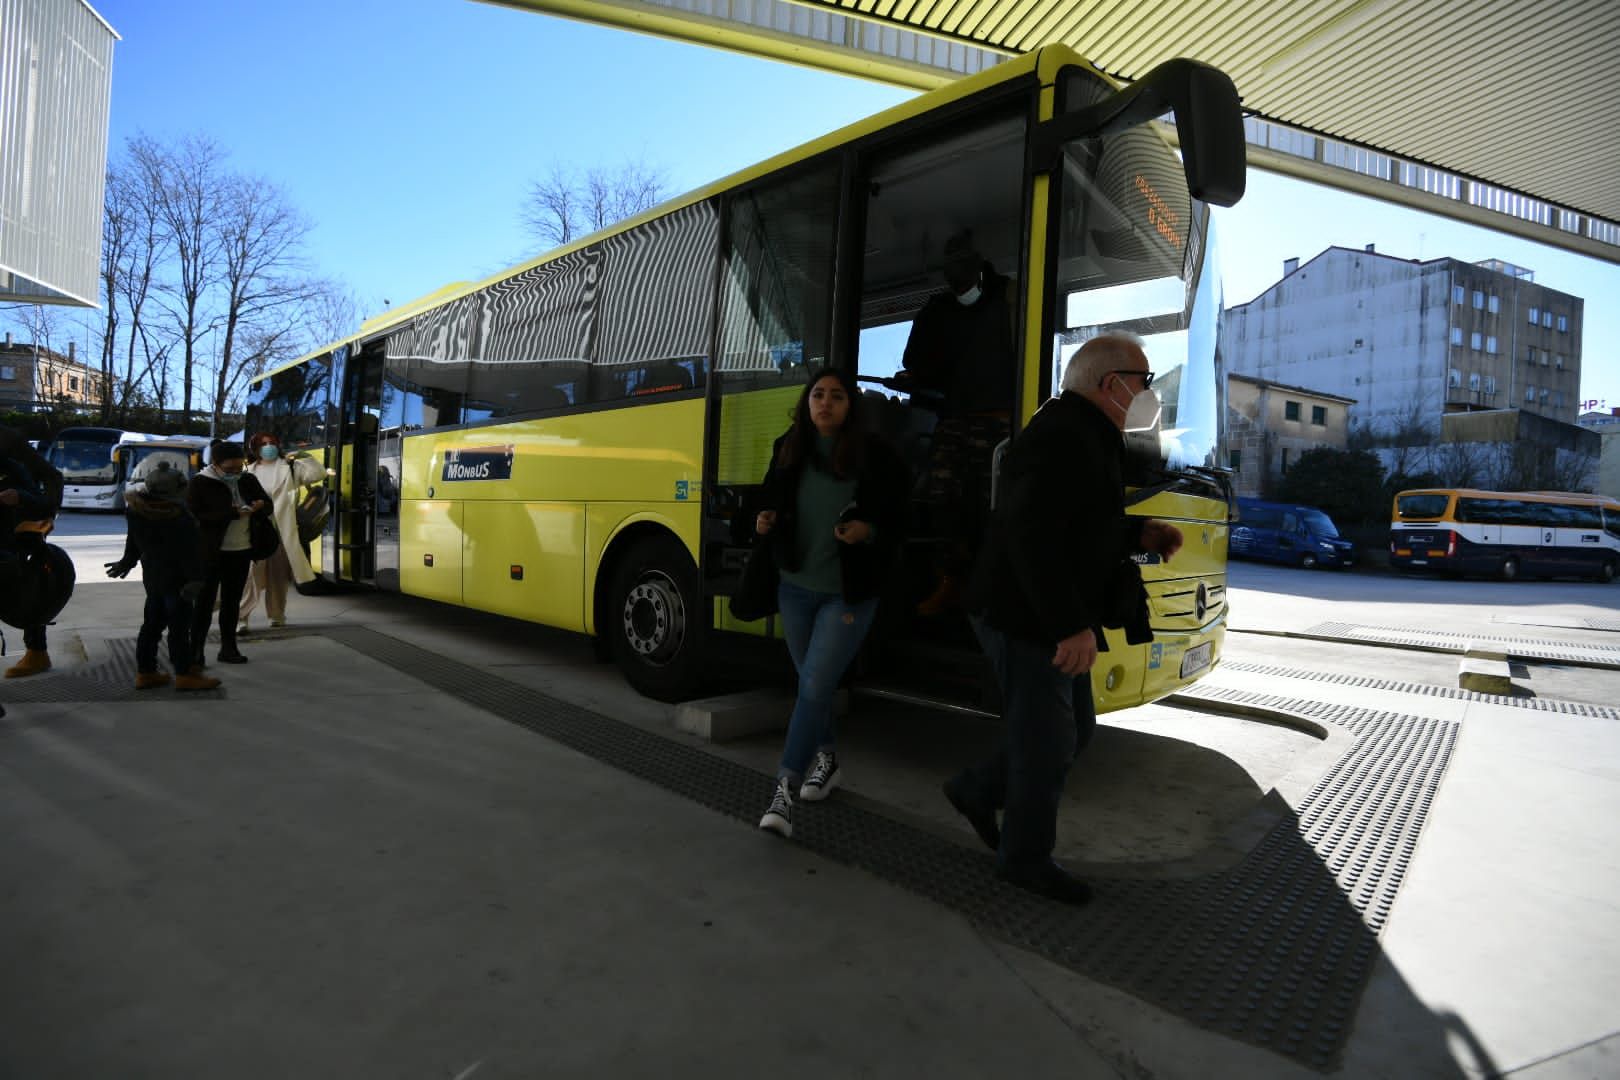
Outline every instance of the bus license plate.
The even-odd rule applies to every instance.
[[[1180,677],[1185,678],[1209,666],[1213,649],[1213,642],[1206,642],[1187,651],[1183,658],[1180,671]]]

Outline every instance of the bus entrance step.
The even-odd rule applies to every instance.
[[[1513,693],[1510,666],[1506,661],[1477,658],[1464,658],[1459,664],[1459,687],[1464,690],[1487,694],[1509,696]]]
[[[775,689],[758,689],[738,693],[685,702],[677,707],[674,724],[677,729],[710,742],[724,742],[760,733],[786,730],[795,705],[793,692]],[[834,712],[841,717],[848,711],[848,692],[840,689],[835,697]]]

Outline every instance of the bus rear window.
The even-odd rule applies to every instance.
[[[1439,519],[1445,515],[1450,496],[1443,493],[1403,495],[1397,497],[1397,516],[1403,520],[1424,519]]]

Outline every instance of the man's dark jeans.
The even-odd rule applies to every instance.
[[[25,649],[40,651],[48,651],[48,640],[46,627],[42,625],[24,627],[23,637]]]
[[[136,648],[137,670],[143,673],[156,672],[159,641],[166,630],[168,635],[168,653],[172,670],[175,675],[186,674],[192,666],[195,655],[190,645],[191,635],[192,608],[178,592],[147,595],[143,623],[138,634]]]
[[[1067,773],[1077,752],[1088,743],[1097,724],[1089,674],[1076,677],[1064,675],[1050,663],[1056,648],[1013,638],[974,617],[973,627],[995,672],[1003,697],[1003,743],[993,758],[964,772],[962,782],[970,786],[983,806],[1004,810],[997,864],[1002,871],[1043,868],[1049,863],[1056,839],[1056,816]]]

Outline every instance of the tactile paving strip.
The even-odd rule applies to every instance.
[[[1406,682],[1373,677],[1338,673],[1328,673],[1223,659],[1217,671],[1234,671],[1396,692],[1455,700],[1475,701],[1537,711],[1615,720],[1620,720],[1620,709],[1559,700],[1484,694],[1441,685]]]
[[[1199,691],[1190,695],[1214,704],[1227,703],[1290,710],[1343,726],[1357,736],[1352,747],[1292,816],[1277,824],[1240,865],[1197,880],[1095,880],[1096,900],[1083,910],[1053,904],[998,882],[987,854],[842,801],[819,806],[795,823],[795,842],[815,852],[864,869],[963,914],[982,929],[1198,1023],[1326,1070],[1336,1063],[1377,952],[1376,935],[1386,921],[1452,749],[1457,726],[1431,719],[1233,691]],[[769,776],[366,629],[327,630],[332,639],[503,718],[753,826],[769,795]]]
[[[1608,668],[1620,668],[1620,646],[1577,643],[1552,640],[1533,640],[1499,635],[1465,634],[1392,627],[1362,625],[1339,622],[1323,622],[1304,631],[1304,636],[1360,642],[1404,645],[1436,651],[1463,653],[1471,641],[1504,645],[1502,651],[1515,658],[1541,660]]]

